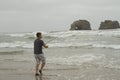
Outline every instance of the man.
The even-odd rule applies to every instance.
[[[38,32],[36,35],[37,38],[34,42],[34,53],[36,61],[36,71],[35,75],[38,76],[40,72],[41,75],[42,73],[42,71],[45,65],[46,60],[45,59],[43,51],[42,52],[42,47],[47,48],[49,47],[43,42],[45,41],[41,40],[42,36],[41,32]],[[40,71],[39,68],[39,66],[41,61],[42,62],[41,67]],[[39,72],[38,73],[38,71],[39,71]]]

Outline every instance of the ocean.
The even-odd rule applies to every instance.
[[[78,73],[76,70],[76,74],[72,75],[72,77],[68,75],[67,79],[65,75],[60,74],[65,78],[65,80],[111,80],[118,80],[120,79],[119,74],[120,76],[120,29],[113,29],[109,30],[91,30],[73,31],[55,31],[47,32],[41,31],[42,33],[42,40],[50,47],[47,49],[43,49],[44,52],[46,57],[47,63],[50,64],[58,65],[62,66],[75,66],[71,68],[73,69],[74,68],[78,69]],[[6,61],[31,62],[31,61],[34,62],[33,47],[33,43],[36,38],[35,36],[36,32],[26,32],[22,33],[1,33],[0,36],[0,61],[1,63]]]

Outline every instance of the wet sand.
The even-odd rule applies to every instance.
[[[74,65],[74,62],[72,65],[68,65],[66,61],[66,64],[59,64],[59,62],[57,63],[49,63],[49,61],[46,62],[48,62],[45,67],[43,73],[42,77],[39,79],[44,80],[119,80],[120,78],[120,70],[119,66],[118,68],[115,67],[111,64],[97,64],[95,60],[94,60],[90,62],[85,62],[80,65]],[[31,55],[32,53],[32,51],[28,50],[29,51],[25,50],[22,54],[21,52],[18,54],[5,54],[5,53],[0,55],[0,56],[4,58],[3,61],[1,58],[0,61],[0,80],[36,80],[35,73],[35,64],[33,55]],[[52,58],[51,56],[55,55],[58,51],[58,49],[48,49],[49,53],[47,57]],[[70,48],[69,50],[65,49],[60,49],[59,51],[62,51],[58,53],[66,52],[70,53],[69,52],[75,53],[79,52],[79,48],[77,52],[77,49],[72,52],[72,51]],[[81,50],[80,51],[85,54],[86,53]],[[102,60],[99,61],[102,62]],[[113,67],[110,66],[112,65]],[[83,51],[85,51],[84,49]],[[91,51],[93,51],[92,49]],[[88,52],[87,50],[86,52]],[[106,52],[105,50],[104,52]],[[46,53],[48,53],[47,51]],[[29,53],[29,57],[28,55]],[[53,52],[54,50],[54,53]],[[109,54],[110,56],[110,53]],[[15,59],[12,59],[13,58]],[[18,58],[20,59],[17,59]],[[24,60],[21,60],[22,59]],[[107,65],[109,66],[106,66]]]
[[[43,72],[43,74],[41,78],[39,79],[44,80],[119,80],[120,76],[119,78],[120,70],[114,70],[111,74],[111,69],[107,68],[104,68],[104,72],[99,66],[93,65],[89,65],[89,66],[85,64],[84,64],[81,66],[73,66],[52,64],[47,64]],[[16,62],[18,61],[14,62],[9,60],[5,62],[0,62],[0,80],[36,80],[36,77],[34,75],[34,63],[32,62],[21,62],[23,61]],[[118,74],[119,75],[114,75],[114,74]],[[113,71],[113,68],[112,70]],[[103,74],[105,75],[102,75]]]

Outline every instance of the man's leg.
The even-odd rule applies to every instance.
[[[41,65],[41,69],[39,71],[41,75],[43,70],[43,69],[45,65],[45,63],[42,63]]]
[[[44,68],[46,62],[46,58],[43,56],[42,60],[41,69],[39,71],[41,75]]]
[[[39,55],[35,55],[36,63],[35,69],[36,71],[35,70],[36,74],[34,75],[38,76],[39,74],[38,75],[39,71],[38,73],[39,69],[40,61]]]
[[[39,68],[39,64],[36,64],[36,75],[38,72]]]
[[[45,65],[45,63],[42,63],[41,67],[41,71],[42,71]]]

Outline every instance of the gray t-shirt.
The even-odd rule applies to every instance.
[[[42,47],[44,44],[43,40],[37,39],[34,41],[34,54],[42,54],[43,52],[42,51]]]

